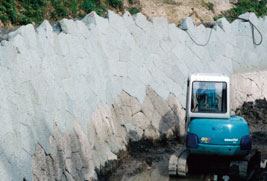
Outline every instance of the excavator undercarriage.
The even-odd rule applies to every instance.
[[[249,180],[257,169],[260,167],[260,160],[261,156],[259,151],[255,150],[251,150],[248,155],[241,157],[230,157],[199,155],[190,155],[190,153],[185,147],[181,147],[178,151],[171,155],[169,162],[169,176],[176,176],[185,177],[191,172],[200,172],[204,173],[209,170],[209,171],[214,173],[218,172],[218,174],[224,174],[228,175],[232,178],[239,179],[244,179]]]

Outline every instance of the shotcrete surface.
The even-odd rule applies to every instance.
[[[254,71],[258,75],[267,68],[266,58],[267,54],[267,18],[258,18],[252,13],[246,13],[241,17],[249,19],[257,26],[264,38],[263,42],[260,46],[253,45],[251,24],[238,20],[230,24],[226,19],[221,19],[216,22],[213,28],[208,28],[202,25],[195,26],[191,18],[187,18],[179,28],[162,18],[153,18],[149,21],[141,13],[131,16],[128,12],[121,16],[109,11],[107,18],[101,18],[95,13],[88,14],[83,20],[74,20],[62,19],[55,28],[46,20],[36,30],[32,24],[21,27],[5,36],[1,42],[0,49],[0,137],[0,178],[4,180],[34,180],[51,178],[60,179],[92,179],[97,177],[94,168],[100,169],[109,161],[116,160],[118,151],[125,150],[130,139],[139,140],[144,137],[158,139],[162,136],[172,136],[177,130],[174,125],[178,125],[178,133],[183,136],[184,116],[184,111],[186,96],[186,79],[192,73],[206,72],[215,73],[223,73],[230,76],[234,74],[241,74],[235,81],[243,80],[248,81],[241,75]],[[233,84],[238,103],[242,105],[242,100],[246,99],[244,85]],[[261,80],[256,76],[251,80],[253,86],[245,89],[255,90],[255,86],[262,85],[265,75]],[[211,30],[211,36],[207,46],[199,46],[194,43],[191,38],[200,43],[208,41]],[[265,91],[253,97],[254,99],[266,96]],[[259,34],[255,33],[255,40],[259,42]]]

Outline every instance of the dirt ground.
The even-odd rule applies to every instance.
[[[210,162],[206,159],[202,159],[201,163],[196,163],[195,166],[198,166],[200,169],[196,171],[191,171],[186,178],[176,177],[169,177],[168,172],[168,161],[171,154],[182,145],[179,144],[171,144],[164,147],[160,146],[148,147],[142,150],[131,153],[123,160],[118,168],[109,176],[103,179],[109,181],[151,181],[175,181],[179,180],[183,181],[206,180],[221,180],[225,180],[222,178],[233,180],[240,180],[236,178],[231,179],[228,175],[227,171],[222,171],[217,168],[212,167],[212,163],[216,164],[216,161]],[[267,180],[267,170],[261,169],[257,169],[254,173],[250,180],[260,180],[264,181]],[[265,148],[265,156],[266,154],[266,146]]]
[[[119,162],[118,167],[109,174],[104,176],[99,180],[118,181],[156,181],[173,181],[180,180],[184,181],[205,180],[237,180],[237,178],[230,178],[225,170],[220,170],[213,165],[213,159],[205,159],[196,164],[200,169],[190,172],[188,177],[184,178],[174,177],[170,178],[168,174],[168,161],[171,154],[175,152],[178,148],[182,146],[181,142],[174,139],[175,140],[164,141],[153,143],[149,141],[143,141],[129,144],[129,151],[124,158]],[[236,114],[244,117],[249,124],[253,138],[253,148],[257,148],[261,152],[262,160],[267,159],[267,131],[266,127],[267,115],[267,100],[258,100],[252,103],[246,103],[240,108],[236,110]],[[261,169],[254,170],[250,180],[254,180],[267,181],[267,169]]]
[[[199,25],[201,23],[206,23],[211,24],[214,22],[213,17],[219,14],[224,11],[225,11],[234,7],[235,0],[133,0],[133,5],[129,4],[129,0],[124,0],[124,4],[126,7],[135,6],[145,15],[149,18],[156,17],[166,17],[170,23],[178,24],[184,19],[189,16],[194,20],[195,24]],[[212,6],[208,6],[209,3]]]

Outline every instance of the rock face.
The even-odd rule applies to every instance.
[[[176,129],[179,135],[184,135],[183,123],[186,94],[186,79],[192,73],[203,72],[231,74],[245,74],[250,71],[266,69],[267,45],[267,17],[257,19],[254,14],[245,14],[259,29],[263,37],[263,43],[257,47],[253,44],[250,24],[237,19],[231,24],[224,19],[218,20],[212,30],[201,25],[196,27],[191,19],[187,18],[183,24],[183,30],[161,18],[154,18],[149,22],[142,13],[132,16],[127,12],[121,17],[109,11],[107,19],[102,18],[93,13],[89,14],[81,21],[63,19],[57,26],[53,27],[46,20],[36,29],[31,25],[23,26],[7,35],[1,43],[0,50],[0,121],[0,178],[4,180],[21,180],[44,179],[48,177],[59,179],[95,179],[94,167],[98,169],[111,161],[117,159],[117,153],[121,150],[125,150],[129,140],[139,140],[143,138],[158,139],[164,136],[172,136]],[[198,46],[193,41],[203,44],[209,40],[206,46]],[[255,30],[255,39],[258,43],[260,37]],[[236,97],[240,103],[244,100]]]
[[[146,96],[143,104],[140,104],[136,98],[131,96],[123,90],[114,103],[109,107],[105,106],[101,107],[93,113],[92,120],[89,120],[87,129],[88,135],[84,133],[80,124],[75,121],[73,131],[69,134],[62,135],[56,125],[54,129],[54,135],[50,137],[51,154],[47,154],[43,148],[38,144],[34,154],[32,164],[33,180],[97,180],[95,169],[102,173],[104,167],[112,167],[112,162],[117,160],[117,155],[121,150],[125,150],[129,141],[138,141],[142,139],[158,140],[162,137],[171,138],[169,137],[184,136],[185,123],[183,118],[184,112],[176,97],[171,93],[165,101],[149,87],[146,89]]]
[[[232,88],[231,92],[232,100],[231,104],[232,106],[232,110],[235,110],[243,104],[243,102],[252,102],[256,100],[257,99],[263,99],[267,97],[267,86],[266,81],[267,75],[267,71],[261,70],[259,67],[258,71],[254,71],[243,73],[237,73],[232,76],[232,84],[231,88]]]
[[[84,134],[82,129],[78,123],[74,123],[74,129],[70,134],[66,134],[62,135],[55,124],[54,135],[50,137],[51,154],[46,154],[44,149],[38,144],[32,159],[32,166],[33,180],[90,180],[97,179],[94,169],[94,163],[92,159],[92,155],[91,148],[87,135]]]

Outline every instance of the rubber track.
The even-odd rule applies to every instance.
[[[187,159],[189,155],[189,153],[186,149],[185,147],[181,147],[183,148],[179,148],[179,150],[170,157],[169,162],[169,175],[173,176],[177,175],[182,176],[186,176],[188,172]]]

